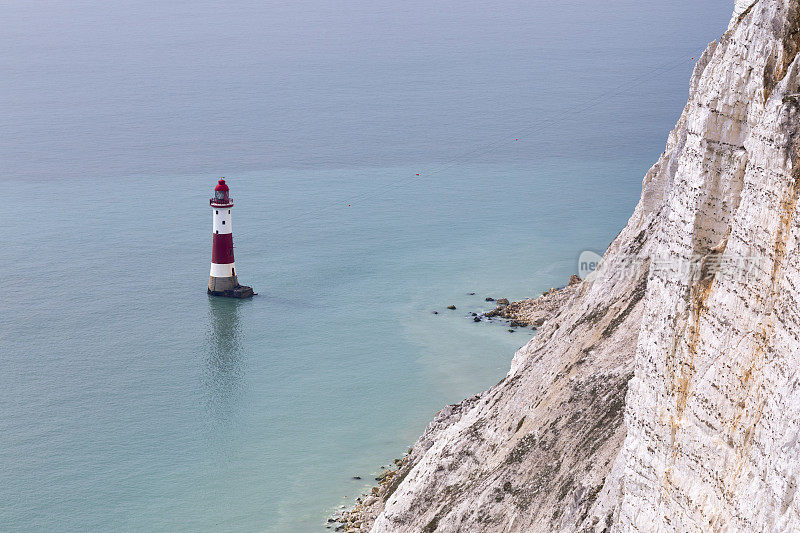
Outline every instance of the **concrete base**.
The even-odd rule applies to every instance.
[[[243,299],[251,297],[257,294],[253,291],[252,287],[239,285],[232,289],[225,290],[221,291],[213,291],[210,289],[208,289],[208,294],[210,295]]]
[[[229,277],[221,277],[209,276],[208,294],[218,296],[237,298],[249,298],[256,294],[251,287],[239,285],[237,276],[234,275]]]
[[[208,289],[210,293],[221,293],[234,290],[237,287],[239,287],[238,279],[236,275],[232,275],[234,276],[222,277],[209,276],[209,280]]]

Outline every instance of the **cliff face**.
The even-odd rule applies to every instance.
[[[665,152],[644,178],[641,200],[627,225],[607,250],[601,271],[578,287],[570,303],[515,355],[509,374],[495,387],[438,413],[393,480],[366,508],[364,525],[375,531],[561,531],[614,529],[627,531],[800,530],[800,501],[794,499],[800,475],[800,334],[799,290],[800,100],[800,77],[797,56],[800,45],[800,0],[761,0],[737,3],[728,31],[703,53],[691,79],[689,101],[668,140]]]

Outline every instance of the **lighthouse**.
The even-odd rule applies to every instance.
[[[243,286],[238,283],[234,259],[234,252],[231,223],[231,211],[234,204],[228,187],[223,177],[215,187],[214,196],[209,200],[212,211],[212,256],[208,290],[208,294],[237,298],[247,298],[254,295],[253,289],[247,286]]]

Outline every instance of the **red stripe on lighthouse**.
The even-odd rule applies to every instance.
[[[227,234],[213,234],[212,249],[212,263],[221,264],[227,264],[235,262],[234,261],[232,233]]]

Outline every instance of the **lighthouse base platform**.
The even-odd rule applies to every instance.
[[[239,285],[231,289],[219,291],[213,291],[210,289],[207,290],[209,295],[242,299],[251,297],[257,294],[253,290],[252,288],[248,286]]]
[[[237,276],[235,274],[223,277],[209,276],[208,293],[210,295],[242,299],[251,297],[256,294],[250,286],[244,286],[239,284]]]

